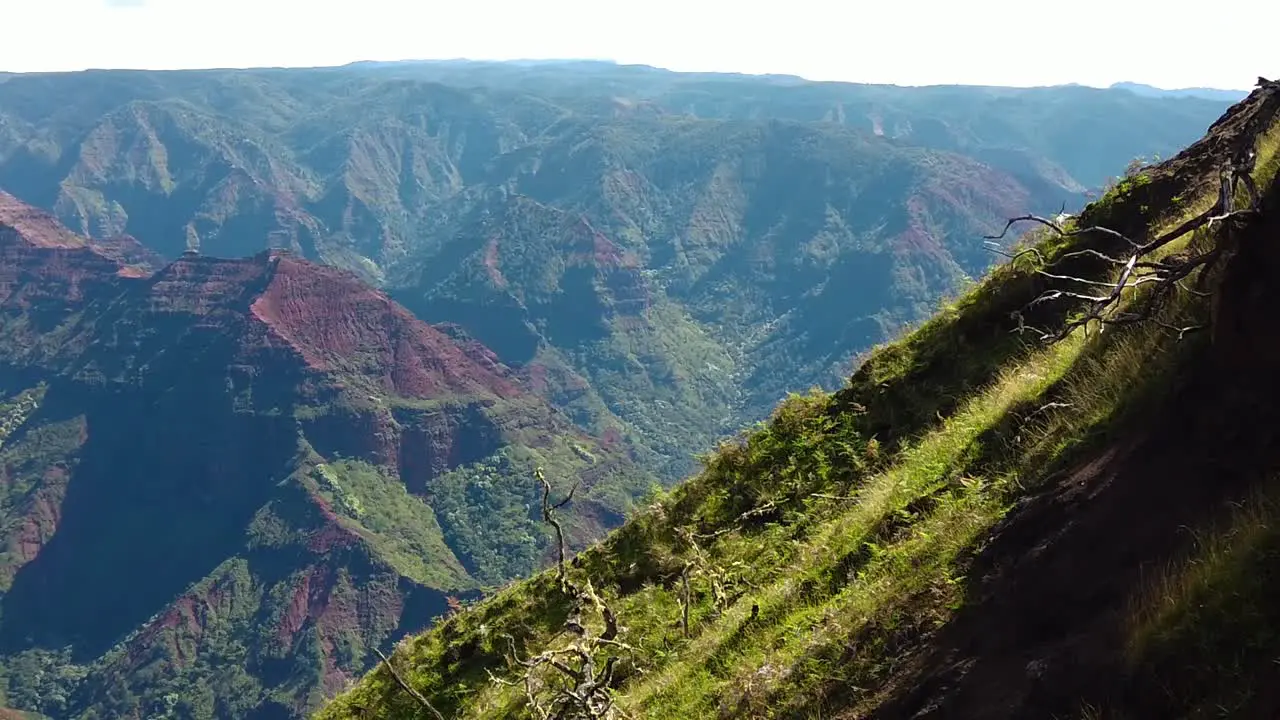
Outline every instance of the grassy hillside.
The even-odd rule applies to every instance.
[[[705,469],[570,562],[506,589],[411,641],[317,716],[321,720],[368,717],[844,717],[1272,717],[1280,708],[1274,688],[1277,617],[1269,603],[1276,471],[1276,321],[1267,299],[1276,286],[1280,96],[1260,89],[1222,118],[1203,140],[1171,160],[1128,175],[1068,226],[1082,231],[1065,237],[1048,230],[1031,235],[1016,257],[911,334],[870,354],[844,390],[791,396],[762,425],[705,457]],[[1220,214],[1217,170],[1242,146],[1257,150],[1248,172],[1262,191],[1260,210],[1174,233],[1187,220]],[[1077,325],[1091,303],[1060,292],[1105,298],[1113,322],[1141,312],[1161,287],[1155,312],[1125,324]],[[1124,275],[1135,245],[1173,236]],[[1111,283],[1153,277],[1109,302]],[[1191,267],[1182,285],[1154,278]],[[1228,210],[1248,205],[1242,183]],[[1098,225],[1128,236],[1085,230]]]
[[[841,384],[855,355],[926,317],[996,259],[978,241],[1011,213],[1074,208],[1136,156],[1168,155],[1198,137],[1226,104],[1191,98],[1167,99],[1085,88],[903,88],[670,72],[592,63],[546,64],[424,63],[290,71],[112,72],[15,76],[0,84],[0,187],[53,212],[70,228],[100,239],[127,233],[170,260],[190,249],[217,256],[244,256],[277,246],[356,272],[432,322],[450,322],[484,343],[592,433],[622,435],[669,482],[687,474],[690,453],[764,416],[786,391]]]

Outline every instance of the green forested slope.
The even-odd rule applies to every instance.
[[[1278,618],[1265,599],[1273,584],[1276,447],[1275,319],[1268,300],[1278,266],[1277,121],[1280,100],[1274,88],[1257,91],[1214,125],[1205,138],[1166,163],[1135,171],[1070,223],[1067,238],[1044,229],[1011,261],[910,335],[873,353],[841,391],[790,397],[764,424],[707,456],[703,470],[569,563],[512,586],[399,647],[390,660],[316,716],[323,719],[370,717],[851,717],[1271,717],[1280,707],[1272,688]],[[1254,150],[1245,170],[1260,190],[1253,197],[1242,180],[1222,205],[1217,175],[1242,148]],[[1080,323],[1092,302],[1062,292],[1100,298],[1110,324]]]
[[[566,515],[565,534],[578,548],[616,525],[657,476],[632,462],[623,441],[584,434],[476,343],[427,325],[349,273],[277,252],[240,259],[186,257],[151,272],[113,260],[112,251],[66,232],[53,218],[0,192],[0,705],[59,718],[287,718],[304,716],[376,662],[376,650],[424,628],[456,602],[543,566],[555,544],[528,509],[538,493],[524,481],[537,466],[581,482],[574,511]]]

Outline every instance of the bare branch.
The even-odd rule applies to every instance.
[[[1000,240],[1004,239],[1011,228],[1016,224],[1020,222],[1035,222],[1054,230],[1059,236],[1066,233],[1056,222],[1034,215],[1030,214],[1009,219],[999,235],[992,235],[982,236],[987,240]]]
[[[563,507],[571,501],[577,488],[577,483],[575,483],[569,494],[563,500],[554,504],[550,503],[551,486],[541,467],[535,469],[535,477],[539,482],[542,488],[541,511],[543,521],[551,525],[555,532],[557,544],[558,560],[558,577],[563,587],[566,582],[566,546],[562,526],[554,515],[554,511]]]
[[[1057,222],[1035,215],[1029,214],[1009,219],[1001,233],[995,236],[984,236],[984,240],[1000,240],[1006,237],[1009,230],[1016,224],[1020,222],[1033,222],[1049,228],[1062,237],[1071,237],[1093,233],[1099,233],[1123,240],[1136,249],[1141,246],[1126,236],[1112,229],[1100,226],[1092,226],[1066,231]]]
[[[1159,320],[1153,321],[1160,327],[1174,331],[1178,333],[1177,340],[1180,341],[1188,334],[1205,329],[1205,325],[1195,325],[1179,327]]]
[[[1121,259],[1115,258],[1092,249],[1083,249],[1063,254],[1057,258],[1056,262],[1060,262],[1078,257],[1091,256],[1101,259],[1114,265],[1121,266],[1126,265],[1127,259]]]
[[[683,533],[687,533],[689,537],[706,540],[716,538],[739,529],[740,524],[747,520],[764,515],[778,508],[775,501],[771,500],[762,505],[743,512],[736,518],[732,524],[711,533],[694,533],[690,531],[682,530]]]
[[[999,236],[985,236],[986,240],[1000,240],[1019,222],[1035,222],[1064,238],[1095,233],[1122,240],[1132,252],[1126,257],[1117,257],[1089,247],[1070,251],[1046,264],[1041,253],[993,251],[1012,259],[1028,254],[1036,254],[1041,266],[1035,273],[1050,280],[1108,289],[1106,293],[1091,294],[1057,288],[1048,289],[1029,302],[1024,311],[1047,302],[1065,299],[1089,303],[1083,316],[1066,324],[1057,333],[1040,332],[1041,339],[1054,342],[1093,322],[1103,325],[1123,325],[1155,320],[1156,309],[1176,290],[1183,290],[1201,297],[1209,295],[1201,290],[1211,270],[1222,256],[1221,246],[1198,252],[1179,253],[1154,261],[1144,259],[1190,233],[1222,223],[1255,216],[1260,212],[1256,184],[1250,175],[1253,155],[1248,155],[1248,162],[1234,160],[1221,171],[1217,203],[1211,208],[1148,242],[1140,243],[1114,230],[1099,226],[1067,230],[1059,222],[1033,214],[1009,219]],[[1119,276],[1114,281],[1050,272],[1050,267],[1069,258],[1093,257],[1120,269]],[[1135,310],[1121,310],[1124,289],[1153,285]],[[1179,340],[1201,326],[1177,326],[1158,321],[1165,328],[1178,332]],[[1248,198],[1248,207],[1235,209],[1235,196],[1242,183]],[[1184,287],[1183,280],[1198,270],[1200,274],[1194,289]],[[1011,333],[1028,331],[1021,313],[1014,313],[1018,325]]]
[[[399,674],[391,663],[388,657],[378,648],[374,646],[373,650],[379,656],[384,667],[400,687],[425,709],[431,713],[438,720],[444,720],[444,716],[420,693],[415,689]]]
[[[682,589],[682,596],[680,601],[681,609],[681,623],[683,634],[686,639],[690,637],[690,608],[692,600],[691,586],[689,579],[689,573],[692,566],[692,562],[687,562],[684,566],[681,573]]]
[[[1074,404],[1062,402],[1049,402],[1040,407],[1028,414],[1022,417],[1022,422],[1024,423],[1042,414],[1055,409],[1067,409],[1075,406]]]
[[[577,487],[577,483],[564,499],[556,503],[551,502],[551,485],[541,468],[537,468],[534,475],[542,490],[541,511],[543,521],[551,525],[555,532],[558,556],[557,575],[561,590],[573,603],[564,626],[575,638],[567,647],[549,649],[527,659],[521,659],[516,650],[514,638],[506,636],[509,647],[508,663],[513,667],[522,668],[524,693],[528,707],[540,720],[572,720],[599,720],[616,715],[611,686],[619,658],[610,654],[599,669],[595,654],[602,646],[632,651],[631,646],[617,640],[620,629],[617,615],[593,588],[589,580],[580,585],[570,577],[563,529],[554,512],[571,502]],[[584,610],[589,608],[599,612],[605,630],[594,636],[584,619]],[[496,683],[507,686],[517,686],[514,682],[493,677]]]
[[[1045,259],[1038,249],[1034,247],[1027,248],[1015,253],[1010,253],[1002,249],[993,242],[989,241],[983,244],[990,250],[1009,259],[1010,261],[1014,261],[1026,255],[1034,255],[1043,266]]]
[[[1079,277],[1053,274],[1038,270],[1038,274],[1046,278],[1069,281],[1095,286],[1112,288],[1116,286],[1116,283],[1091,280]],[[1154,277],[1145,277],[1123,287],[1136,287],[1147,282],[1151,282],[1159,279]]]

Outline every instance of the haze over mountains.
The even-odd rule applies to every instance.
[[[1240,90],[1227,90],[1208,88],[1188,88],[1168,89],[1158,88],[1147,84],[1128,82],[1118,82],[1111,85],[1112,88],[1128,90],[1140,95],[1156,97],[1196,97],[1235,103],[1247,97],[1248,92]]]
[[[216,256],[245,256],[275,245],[354,271],[429,321],[454,321],[540,385],[587,428],[622,432],[671,479],[688,470],[688,456],[768,410],[784,391],[840,381],[855,354],[930,313],[936,302],[996,259],[980,241],[1010,213],[1072,209],[1138,156],[1167,155],[1202,132],[1226,104],[1202,99],[1157,99],[1088,88],[906,88],[806,82],[793,78],[684,74],[597,62],[515,64],[440,62],[329,69],[17,76],[0,85],[0,187],[54,214],[76,232],[99,238],[126,232],[169,259],[189,249]]]
[[[0,525],[9,541],[0,636],[10,705],[59,717],[291,718],[306,713],[377,659],[372,651],[424,626],[456,595],[527,574],[550,556],[531,467],[585,480],[569,519],[575,545],[615,527],[649,486],[681,479],[717,440],[766,415],[787,392],[843,382],[859,354],[930,313],[998,259],[981,241],[1015,214],[1076,209],[1137,157],[1168,156],[1200,135],[1225,110],[1225,101],[1085,88],[907,88],[807,82],[792,78],[686,74],[587,61],[521,64],[447,62],[291,70],[45,74],[0,76],[0,190],[7,191],[0,220],[0,418]]]

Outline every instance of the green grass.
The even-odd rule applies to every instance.
[[[311,473],[322,493],[344,517],[344,522],[358,530],[386,560],[404,575],[428,586],[445,590],[471,589],[476,585],[445,541],[442,530],[431,507],[420,498],[410,494],[399,479],[368,463],[352,460],[342,460],[333,463],[316,465]]]
[[[1126,652],[1130,670],[1142,681],[1163,674],[1167,703],[1187,709],[1184,718],[1222,717],[1249,711],[1249,704],[1274,678],[1263,669],[1275,663],[1275,649],[1280,643],[1280,611],[1274,604],[1280,590],[1280,573],[1274,571],[1280,561],[1280,482],[1273,479],[1234,509],[1225,521],[1197,530],[1193,549],[1186,559],[1167,568],[1134,603]]]
[[[1280,169],[1280,123],[1276,123],[1265,133],[1260,137],[1256,147],[1255,171],[1254,178],[1260,189],[1271,185]]]
[[[707,627],[665,670],[628,691],[625,703],[651,717],[705,717],[738,688],[751,686],[763,705],[747,709],[749,714],[777,703],[768,684],[749,680],[768,676],[767,666],[798,667],[804,660],[821,666],[827,643],[839,636],[855,636],[868,626],[926,593],[950,603],[950,569],[963,550],[1003,511],[999,490],[1005,478],[970,477],[963,472],[976,440],[1016,404],[1034,398],[1059,377],[1079,347],[1068,342],[1035,358],[1034,370],[1024,366],[1008,374],[941,426],[902,452],[898,464],[866,481],[851,501],[813,498],[809,515],[826,516],[821,528],[802,543],[786,566],[794,570],[757,579],[763,586]],[[724,543],[719,564],[745,563],[758,555],[753,542]],[[841,664],[842,681],[875,680],[848,676],[878,673]],[[934,499],[933,507],[922,520],[911,505],[926,496]],[[900,518],[909,523],[899,539],[882,531]],[[753,604],[767,623],[748,629],[745,624]],[[850,558],[865,556],[863,567],[841,570]]]

